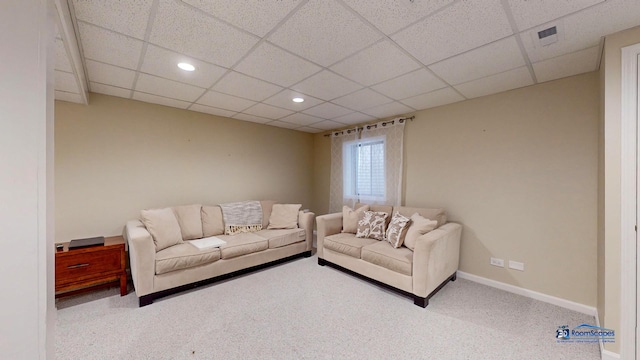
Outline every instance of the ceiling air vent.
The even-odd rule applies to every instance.
[[[549,45],[558,41],[558,37],[556,25],[552,27],[548,28],[538,32],[538,37],[540,41],[541,45],[545,46]]]

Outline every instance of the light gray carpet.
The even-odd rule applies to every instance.
[[[598,344],[578,344],[556,343],[555,331],[559,325],[576,326],[583,323],[594,324],[592,317],[461,279],[449,283],[431,299],[429,306],[424,309],[414,305],[412,300],[381,288],[334,269],[317,265],[317,256],[296,260],[258,272],[164,298],[147,307],[138,308],[134,292],[121,298],[116,288],[57,300],[56,359],[384,359],[600,359]]]

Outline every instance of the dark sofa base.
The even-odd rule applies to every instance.
[[[405,291],[399,289],[392,286],[370,278],[366,276],[343,267],[334,263],[328,261],[324,259],[318,258],[318,265],[323,266],[328,265],[332,267],[369,282],[373,283],[386,289],[389,289],[403,295],[414,299],[414,304],[423,308],[427,306],[430,298],[434,295],[441,289],[450,281],[455,281],[457,278],[457,273],[455,272],[443,282],[426,297],[421,297]]]
[[[312,255],[311,251],[306,251],[301,253],[297,254],[270,262],[239,270],[231,273],[225,274],[215,277],[192,283],[169,289],[146,295],[139,297],[139,307],[146,306],[152,304],[154,300],[160,298],[187,290],[217,282],[223,280],[246,274],[272,266],[284,263],[297,258],[302,257],[308,258]]]

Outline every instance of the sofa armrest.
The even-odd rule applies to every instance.
[[[335,213],[318,216],[316,219],[317,225],[317,250],[318,258],[323,258],[323,241],[325,237],[336,234],[341,232],[343,227],[342,212],[338,213]]]
[[[413,293],[421,297],[426,297],[442,283],[457,271],[459,264],[461,231],[462,225],[455,223],[446,223],[440,227],[418,238],[413,256]]]
[[[138,220],[127,221],[123,235],[128,244],[130,261],[131,275],[133,281],[135,292],[138,297],[152,293],[155,273],[155,256],[156,252],[153,238],[144,225]]]
[[[315,216],[314,212],[306,212],[300,211],[298,217],[298,224],[299,228],[305,229],[307,246],[307,251],[311,251],[313,244],[313,228]]]

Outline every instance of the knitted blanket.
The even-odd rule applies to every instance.
[[[223,218],[225,226],[225,235],[234,235],[239,233],[260,231],[262,228],[262,209],[259,201],[246,201],[242,202],[237,202],[233,203],[219,204],[222,210]]]

